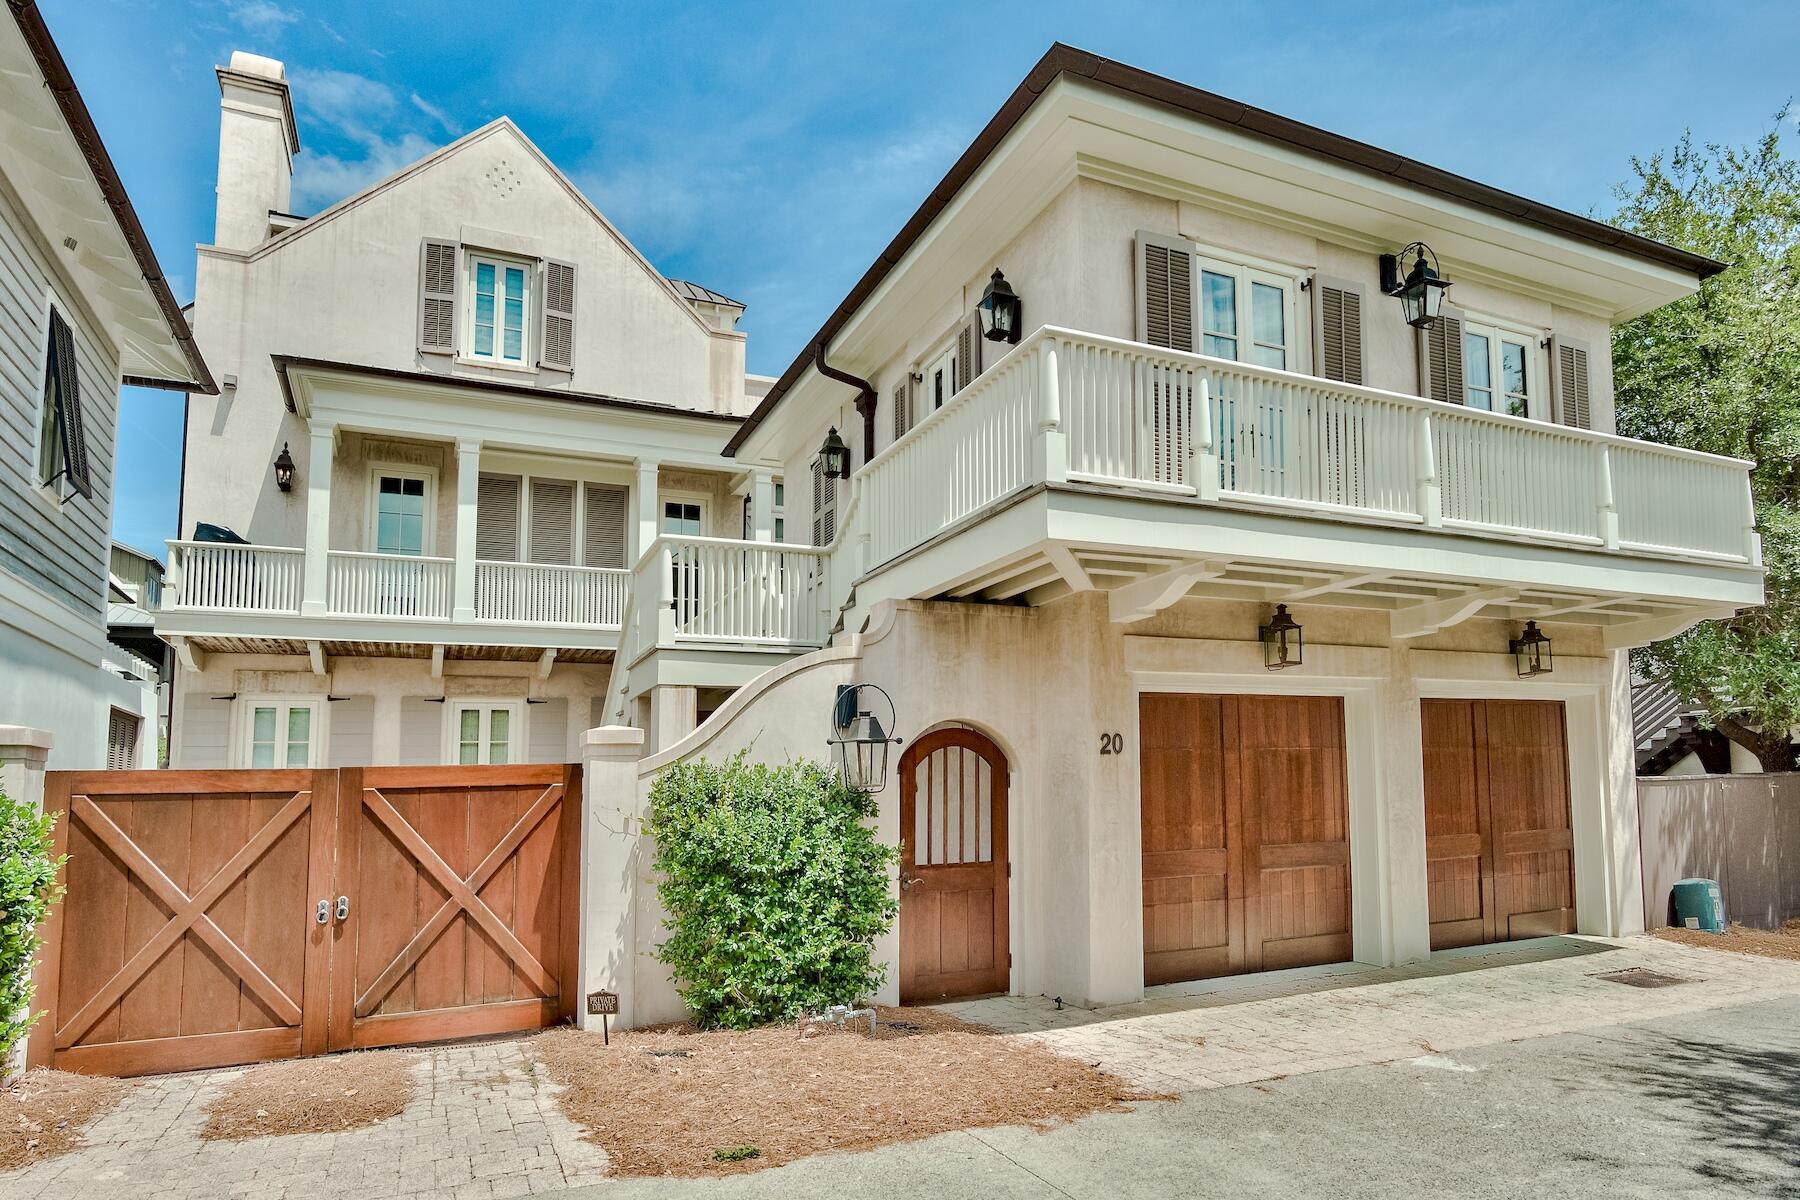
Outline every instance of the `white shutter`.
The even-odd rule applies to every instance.
[[[352,696],[332,703],[328,743],[325,755],[326,765],[330,767],[361,767],[377,765],[373,759],[374,696]]]
[[[575,265],[554,260],[546,260],[543,273],[542,330],[540,366],[572,371],[573,355],[575,289]]]
[[[1185,241],[1140,231],[1135,248],[1137,290],[1136,303],[1138,340],[1149,344],[1182,351],[1193,351],[1196,345],[1194,289],[1196,246]]]
[[[527,704],[528,734],[524,761],[530,763],[563,763],[569,761],[568,724],[569,701],[565,698],[552,698],[539,703]]]
[[[1315,374],[1322,378],[1357,384],[1364,384],[1362,314],[1364,293],[1360,285],[1316,275],[1313,280],[1314,342],[1316,350]]]
[[[444,735],[445,705],[433,698],[408,696],[401,699],[399,730],[399,765],[444,765],[443,739]]]
[[[574,484],[568,481],[534,478],[530,480],[529,537],[528,561],[535,563],[569,565],[574,563]]]
[[[625,543],[627,491],[622,487],[589,483],[583,485],[583,564],[589,567],[620,568],[625,567]]]
[[[476,556],[478,560],[508,562],[519,561],[519,527],[521,482],[518,477],[483,473],[478,478]]]
[[[1462,312],[1445,306],[1436,321],[1420,333],[1421,379],[1424,385],[1423,394],[1435,400],[1459,404],[1466,403],[1464,360],[1464,333]]]
[[[457,243],[425,238],[421,247],[420,290],[420,318],[418,347],[421,352],[439,354],[454,353],[456,340]]]
[[[1589,351],[1585,344],[1560,337],[1552,337],[1552,383],[1556,418],[1561,424],[1584,429],[1592,429]]]

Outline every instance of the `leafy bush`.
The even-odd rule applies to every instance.
[[[41,1014],[29,1014],[28,1007],[33,995],[31,973],[34,956],[41,942],[35,931],[61,890],[55,878],[66,859],[53,857],[52,818],[0,791],[0,1063],[4,1060]]]
[[[881,984],[886,968],[873,962],[873,940],[888,930],[897,913],[888,878],[899,852],[878,842],[869,822],[879,811],[871,795],[849,788],[819,764],[752,765],[740,755],[723,765],[697,761],[673,764],[656,781],[649,797],[660,893],[671,937],[658,948],[658,958],[670,968],[684,1001],[702,1027],[746,1028],[861,999]]]

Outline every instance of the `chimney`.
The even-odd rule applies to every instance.
[[[229,66],[216,68],[221,91],[221,116],[214,244],[229,249],[251,249],[267,239],[270,227],[269,212],[288,212],[292,178],[292,159],[300,148],[289,89],[282,62],[241,51],[234,51]]]

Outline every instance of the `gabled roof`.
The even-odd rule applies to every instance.
[[[1329,161],[1440,195],[1611,250],[1629,254],[1704,279],[1726,268],[1718,261],[1494,188],[1431,165],[1057,42],[1052,45],[805,346],[724,449],[732,456],[814,362],[817,349],[827,347],[1049,88],[1064,74]]]

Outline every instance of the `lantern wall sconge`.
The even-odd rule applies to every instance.
[[[902,740],[889,734],[896,721],[894,706],[888,694],[877,685],[865,683],[839,686],[833,708],[833,735],[827,742],[831,748],[834,769],[847,786],[873,794],[882,792],[886,782],[889,748]],[[886,724],[881,718],[881,709],[886,710]]]
[[[284,493],[291,491],[295,473],[295,464],[288,445],[285,441],[282,449],[272,464],[277,488]]]
[[[1380,286],[1382,293],[1401,299],[1407,324],[1419,328],[1429,327],[1440,315],[1446,290],[1451,284],[1442,277],[1437,255],[1422,242],[1412,242],[1397,254],[1379,256]],[[1399,274],[1407,255],[1414,255],[1414,261],[1403,279]]]
[[[1269,624],[1260,627],[1260,638],[1264,649],[1265,667],[1272,672],[1302,665],[1303,657],[1303,628],[1289,613],[1286,604],[1278,604]]]
[[[1509,649],[1515,657],[1518,675],[1524,679],[1553,673],[1552,640],[1539,629],[1535,621],[1527,621],[1521,636],[1509,641]]]
[[[819,450],[818,459],[825,475],[845,479],[851,478],[850,448],[843,440],[834,426],[829,431]]]
[[[1015,344],[1020,340],[1022,323],[1022,302],[1001,271],[996,267],[977,307],[979,312],[983,336],[987,340]]]

